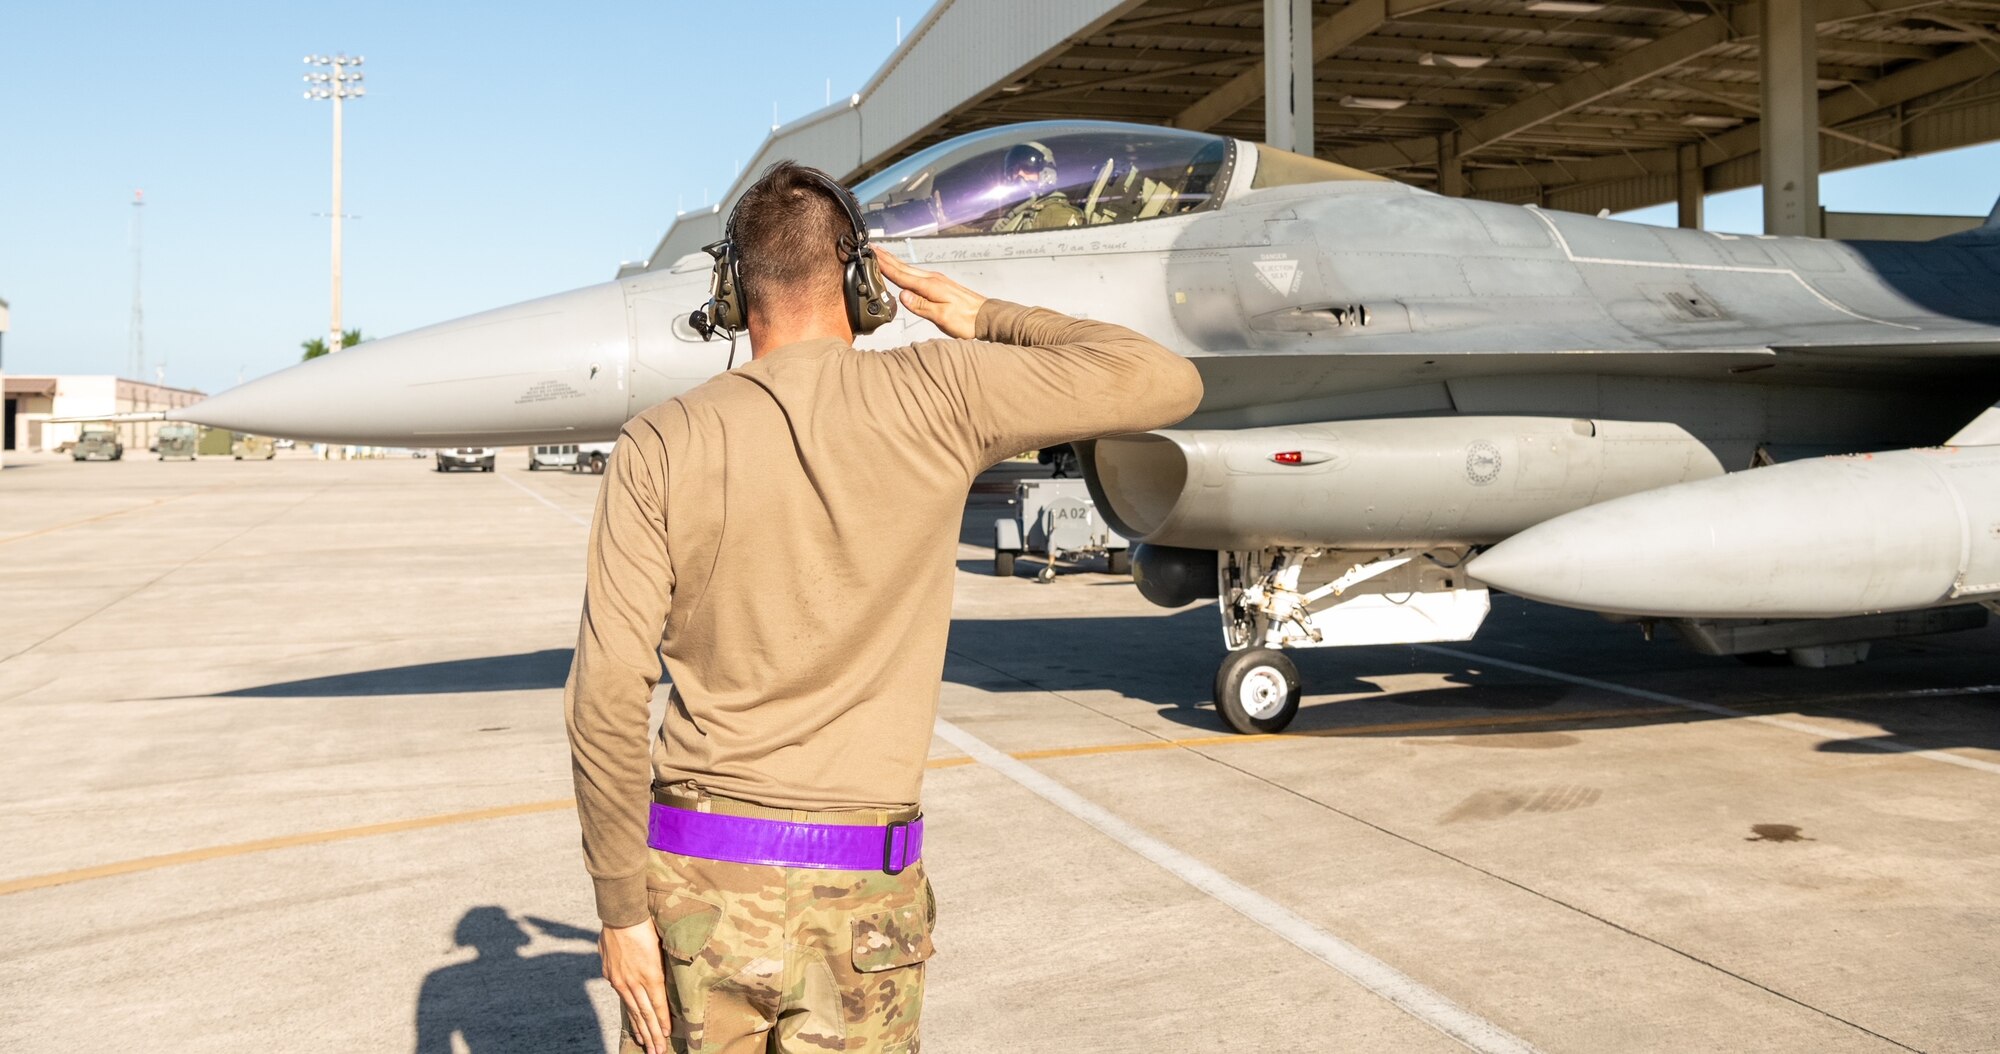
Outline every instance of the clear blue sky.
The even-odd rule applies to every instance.
[[[0,23],[0,297],[12,303],[7,372],[122,373],[131,305],[130,204],[134,188],[146,191],[144,299],[148,360],[167,363],[166,382],[214,391],[299,361],[298,342],[325,331],[328,311],[328,220],[330,185],[330,104],[301,98],[307,52],[365,54],[367,97],[346,108],[346,213],[345,322],[377,336],[611,278],[622,260],[646,257],[677,210],[718,194],[769,133],[774,102],[786,122],[805,114],[859,89],[895,47],[897,18],[914,28],[930,0],[687,2],[348,3],[47,3],[10,5]]]
[[[128,238],[133,188],[146,190],[144,291],[148,361],[166,364],[167,382],[214,391],[298,361],[298,342],[326,329],[328,211],[330,106],[301,99],[304,53],[365,53],[368,96],[347,109],[347,233],[345,322],[379,336],[611,277],[620,261],[646,256],[677,210],[719,194],[768,133],[774,101],[782,121],[798,117],[857,90],[895,46],[896,19],[913,28],[929,0],[876,0],[844,5],[787,0],[721,4],[613,1],[590,4],[15,4],[0,25],[0,296],[13,304],[5,367],[10,372],[120,373],[126,358],[131,289]],[[1985,212],[2000,191],[2000,145],[1825,177],[1824,195],[1830,207],[1862,211]],[[1755,189],[1711,199],[1711,227],[1755,232],[1759,207]]]

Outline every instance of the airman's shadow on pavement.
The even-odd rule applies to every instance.
[[[286,681],[216,693],[217,698],[320,698],[499,692],[561,688],[567,681],[573,649],[555,648],[523,653],[431,662]]]
[[[501,907],[488,905],[469,908],[456,925],[455,943],[476,950],[476,959],[436,969],[423,980],[416,1009],[416,1054],[452,1054],[454,1034],[472,1054],[603,1054],[606,1038],[585,984],[601,976],[600,960],[592,944],[591,950],[521,954],[532,939],[522,921],[557,940],[595,941],[594,931],[534,917],[517,920]]]

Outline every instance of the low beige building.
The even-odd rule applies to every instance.
[[[7,376],[4,380],[4,437],[6,450],[58,452],[76,439],[82,425],[51,420],[173,409],[190,405],[203,398],[205,393],[105,375],[31,376]],[[160,422],[135,422],[116,425],[128,453],[143,453],[150,447]]]

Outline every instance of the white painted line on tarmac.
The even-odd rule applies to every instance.
[[[1804,721],[1754,713],[1666,694],[1436,645],[1412,645],[1418,649],[1470,662],[1476,662],[1635,698],[1658,702],[1718,716],[1755,722],[1831,741],[1835,741],[1887,753],[1907,755],[1993,774],[2000,774],[2000,764],[1941,751],[1915,747],[1887,740],[1854,738],[1840,731]]]
[[[1024,763],[995,748],[970,733],[941,718],[936,723],[937,734],[980,762],[1322,961],[1376,995],[1472,1050],[1497,1054],[1538,1054],[1537,1048],[1261,894],[1233,880],[1203,862],[1172,847]]]
[[[500,474],[501,479],[578,524],[587,527],[591,525],[587,518],[580,517],[556,504],[538,492],[504,474]]]

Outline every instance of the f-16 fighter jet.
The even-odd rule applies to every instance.
[[[2000,598],[2000,410],[2000,245],[2000,210],[1982,229],[1928,243],[1852,243],[1668,229],[1437,194],[1247,141],[1166,128],[1081,121],[995,127],[929,147],[885,168],[855,188],[877,242],[992,295],[1128,324],[1191,357],[1205,376],[1207,399],[1183,426],[1084,445],[1081,462],[1099,509],[1138,546],[1131,562],[1141,592],[1163,606],[1216,602],[1227,652],[1216,678],[1217,707],[1239,731],[1276,731],[1293,719],[1302,687],[1287,649],[1471,638],[1489,611],[1488,587],[1585,609],[1674,623],[1701,647],[1825,657],[1839,642],[1961,626]],[[621,279],[372,342],[253,382],[178,413],[178,418],[264,434],[395,445],[536,444],[611,438],[627,417],[724,369],[729,353],[686,322],[708,293],[710,258],[697,253]],[[896,346],[925,336],[926,324],[907,313],[862,342]],[[1029,200],[1062,202],[1063,224],[1012,222]],[[1016,178],[1025,152],[1035,155],[1034,181]]]

